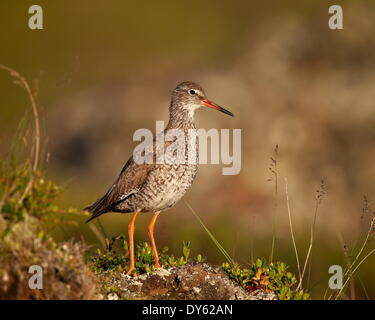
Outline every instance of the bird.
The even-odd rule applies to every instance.
[[[132,213],[128,228],[130,264],[126,274],[131,275],[135,269],[134,248],[134,242],[135,220],[140,212],[149,212],[153,214],[148,227],[148,235],[152,247],[155,269],[161,267],[154,235],[154,229],[156,221],[160,213],[174,206],[185,194],[190,188],[196,176],[198,168],[198,161],[176,161],[176,157],[169,157],[169,161],[158,161],[157,154],[157,137],[153,137],[152,146],[146,150],[152,152],[152,161],[139,163],[133,154],[126,163],[115,181],[105,194],[91,205],[84,208],[92,214],[86,223],[108,212]],[[195,111],[202,107],[215,109],[233,117],[233,113],[211,101],[207,97],[202,87],[198,84],[191,81],[184,81],[175,87],[171,94],[171,100],[169,106],[169,121],[163,132],[165,137],[179,129],[184,135],[184,139],[168,141],[163,141],[164,150],[173,143],[181,144],[184,152],[181,160],[187,160],[190,146],[197,160],[199,142],[195,141],[192,147],[187,140],[189,130],[196,130],[194,119]],[[167,157],[163,150],[160,157]]]

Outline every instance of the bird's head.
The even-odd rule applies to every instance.
[[[234,114],[222,107],[211,101],[207,98],[205,93],[202,87],[194,82],[187,81],[180,84],[173,90],[172,95],[171,108],[183,109],[193,115],[195,110],[201,107],[207,107],[215,109],[234,117]]]

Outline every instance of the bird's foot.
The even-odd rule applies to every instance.
[[[135,269],[135,267],[134,266],[130,266],[126,274],[129,275],[133,274],[132,273]]]
[[[159,262],[156,262],[154,265],[154,269],[157,269],[162,267]]]

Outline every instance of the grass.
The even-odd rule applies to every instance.
[[[317,190],[316,203],[314,213],[313,223],[312,223],[311,227],[310,242],[302,274],[302,278],[299,285],[300,287],[302,284],[302,280],[304,276],[306,269],[307,263],[309,263],[308,271],[307,286],[308,288],[310,284],[311,269],[312,263],[312,252],[313,248],[315,231],[318,212],[320,206],[323,200],[326,193],[324,180],[321,181],[320,189]]]
[[[65,223],[68,224],[75,224],[73,220],[66,219],[67,214],[85,214],[75,209],[61,209],[56,205],[56,201],[61,189],[53,182],[45,178],[45,174],[40,168],[40,159],[41,155],[40,142],[40,131],[39,116],[37,107],[35,97],[28,83],[24,77],[12,68],[0,65],[0,69],[5,70],[13,77],[15,83],[21,86],[26,92],[29,98],[34,121],[34,134],[33,139],[30,138],[27,128],[24,124],[20,126],[8,159],[4,158],[0,158],[0,211],[3,217],[7,222],[7,227],[3,236],[11,229],[13,225],[24,220],[27,216],[35,218],[41,223],[40,231],[49,229],[56,225],[60,226]],[[29,152],[23,153],[24,159],[17,154],[18,150],[27,149],[30,144]]]
[[[300,274],[300,280],[298,285],[298,289],[302,287],[302,283],[304,278],[307,266],[309,263],[308,272],[307,287],[309,287],[310,278],[311,274],[312,254],[312,252],[314,241],[314,237],[318,210],[322,202],[326,192],[325,191],[325,185],[323,179],[321,183],[320,189],[317,190],[316,205],[315,207],[313,221],[311,226],[310,239],[309,247],[307,253],[302,271]],[[295,246],[296,256],[297,254],[296,248]],[[288,211],[289,209],[289,204],[288,206]],[[291,231],[292,233],[292,228]],[[300,268],[299,271],[300,272]]]
[[[289,272],[287,277],[282,279],[289,279],[290,281],[284,284],[282,280],[278,282],[280,287],[276,293],[279,299],[309,299],[310,282],[312,270],[312,253],[315,240],[316,225],[319,209],[326,194],[326,187],[323,179],[320,185],[316,192],[315,206],[313,218],[310,228],[310,240],[305,259],[302,268],[301,267],[293,226],[287,177],[285,180],[285,193],[289,226],[298,273],[299,278],[298,283],[294,275]],[[275,280],[273,276],[281,276],[274,272],[275,267],[280,272],[286,270],[286,265],[281,262],[273,262],[274,250],[276,243],[275,214],[273,221],[272,242],[269,263],[267,266],[264,260],[257,260],[250,269],[241,269],[203,222],[199,216],[189,204],[185,200],[185,203],[221,253],[227,261],[223,266],[224,271],[239,284],[243,286],[249,283],[253,284],[252,288],[257,288],[266,289],[262,280],[262,276],[258,277],[256,271],[258,266],[260,274],[271,283]],[[338,299],[341,297],[345,297],[344,292],[349,282],[353,283],[360,267],[375,251],[375,249],[369,251],[364,258],[358,261],[362,255],[374,231],[375,216],[375,211],[364,241],[352,264],[349,259],[344,274],[344,283],[342,288],[336,292],[332,292],[328,299]],[[270,168],[269,168],[274,177],[268,180],[275,182],[275,213],[277,210],[277,167],[278,145],[276,145]],[[369,203],[366,197],[364,197],[364,208],[362,211],[362,216],[369,213]],[[307,280],[306,289],[303,289],[303,282],[307,271]],[[367,292],[362,282],[358,279],[367,297]],[[355,297],[355,293],[351,287],[352,297]],[[267,270],[264,274],[262,270]]]
[[[33,115],[34,123],[34,143],[30,144],[33,146],[33,150],[31,150],[30,155],[32,163],[27,173],[30,174],[30,177],[22,195],[18,199],[18,203],[22,202],[32,187],[33,183],[33,175],[37,174],[39,166],[40,148],[40,125],[38,109],[36,104],[35,97],[28,83],[24,77],[12,68],[0,64],[0,69],[7,71],[10,74],[14,81],[14,83],[18,85],[25,90],[28,96],[30,102]],[[1,199],[5,199],[5,192]]]
[[[344,283],[341,289],[336,292],[332,292],[327,299],[332,299],[336,300],[343,296],[344,296],[345,290],[350,282],[354,282],[355,278],[357,277],[360,266],[375,252],[375,248],[372,249],[364,255],[366,247],[369,243],[370,239],[373,234],[375,230],[375,210],[372,214],[372,217],[366,234],[362,244],[353,261],[354,262],[350,262],[350,259],[347,260],[347,264],[345,268],[343,277],[344,279]],[[347,247],[344,243],[344,252]],[[364,289],[365,293],[367,294],[366,290]],[[352,297],[354,293],[352,290]],[[359,258],[364,257],[361,259]]]
[[[97,249],[97,254],[90,257],[90,264],[93,271],[100,273],[111,271],[126,272],[130,263],[129,258],[129,249],[126,235],[119,235],[121,236],[111,238],[110,240],[106,240],[107,247],[103,250]],[[179,267],[191,262],[202,262],[205,260],[200,253],[194,258],[189,257],[191,251],[189,242],[183,242],[180,256],[176,256],[167,252],[169,251],[168,247],[164,247],[159,254],[160,262],[163,268],[168,269],[174,267]],[[136,269],[133,272],[134,275],[138,275],[154,271],[154,259],[151,246],[146,242],[136,244],[135,255],[135,265]]]
[[[293,245],[295,257],[296,257],[297,266],[299,275],[300,283],[302,282],[302,276],[300,267],[299,256],[296,244],[293,228],[292,220],[291,215],[290,202],[288,188],[287,178],[285,178],[285,191],[287,206],[288,218],[290,231]]]
[[[23,120],[9,156],[0,158],[0,278],[3,279],[0,289],[0,299],[93,299],[97,297],[95,280],[85,263],[83,253],[87,250],[87,246],[80,242],[56,242],[50,233],[57,226],[61,228],[63,224],[71,224],[75,222],[67,218],[71,214],[83,214],[75,209],[62,209],[56,205],[56,200],[61,190],[56,184],[45,178],[45,174],[40,168],[40,136],[39,117],[34,96],[25,78],[11,68],[0,66],[0,69],[6,70],[29,96],[34,122],[34,134],[32,139]],[[43,267],[43,290],[30,290],[24,280],[30,266],[35,264]],[[18,154],[19,149],[23,151]]]
[[[190,206],[185,199],[185,203],[222,254],[228,262],[222,264],[222,268],[231,279],[248,291],[253,291],[261,289],[267,292],[273,291],[280,300],[304,300],[309,299],[309,294],[303,291],[300,287],[294,288],[297,281],[295,277],[292,273],[286,271],[287,267],[285,263],[279,262],[271,262],[267,265],[265,261],[260,259],[257,259],[250,269],[241,269],[239,265],[234,261],[213,234],[209,230],[191,206]],[[292,235],[294,240],[294,235],[292,230]]]
[[[185,203],[189,209],[196,218],[202,227],[206,232],[214,243],[218,249],[222,254],[229,264],[233,265],[234,263],[233,259],[211,232],[209,230],[200,218],[199,216],[194,210],[188,203],[185,199]]]
[[[271,162],[269,168],[270,173],[271,171],[272,177],[267,180],[269,181],[273,181],[274,183],[274,204],[273,221],[271,249],[269,261],[270,263],[273,261],[276,243],[276,223],[278,208],[278,144],[276,144],[276,145],[273,152],[273,156],[270,158]]]

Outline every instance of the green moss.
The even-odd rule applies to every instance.
[[[53,182],[44,178],[43,172],[39,171],[34,172],[28,164],[13,166],[2,162],[0,165],[0,212],[7,224],[2,236],[6,235],[11,229],[13,225],[19,222],[24,221],[27,216],[35,218],[39,221],[37,236],[40,238],[46,237],[51,230],[62,223],[67,224],[75,224],[76,222],[67,218],[69,214],[85,215],[85,213],[74,209],[67,210],[59,208],[56,204],[57,197],[60,195],[61,189]]]
[[[129,256],[128,243],[125,236],[123,235],[105,241],[107,246],[105,250],[98,249],[96,255],[90,257],[91,265],[93,271],[100,273],[112,270],[123,272],[126,271],[129,266]],[[190,242],[183,242],[181,252],[181,256],[177,256],[168,253],[168,247],[164,247],[162,251],[159,253],[159,257],[162,267],[167,269],[173,267],[178,267],[190,262],[203,262],[204,258],[199,254],[194,259],[190,258]],[[136,244],[135,257],[135,265],[136,269],[134,271],[135,274],[141,274],[150,272],[154,270],[154,259],[151,246],[147,242]]]
[[[297,282],[296,278],[292,273],[287,271],[288,268],[284,262],[276,262],[268,264],[263,260],[257,259],[250,269],[243,269],[237,264],[223,263],[222,267],[229,277],[245,289],[250,291],[254,291],[260,289],[270,292],[274,292],[280,300],[308,300],[310,295],[302,290],[294,289]]]

